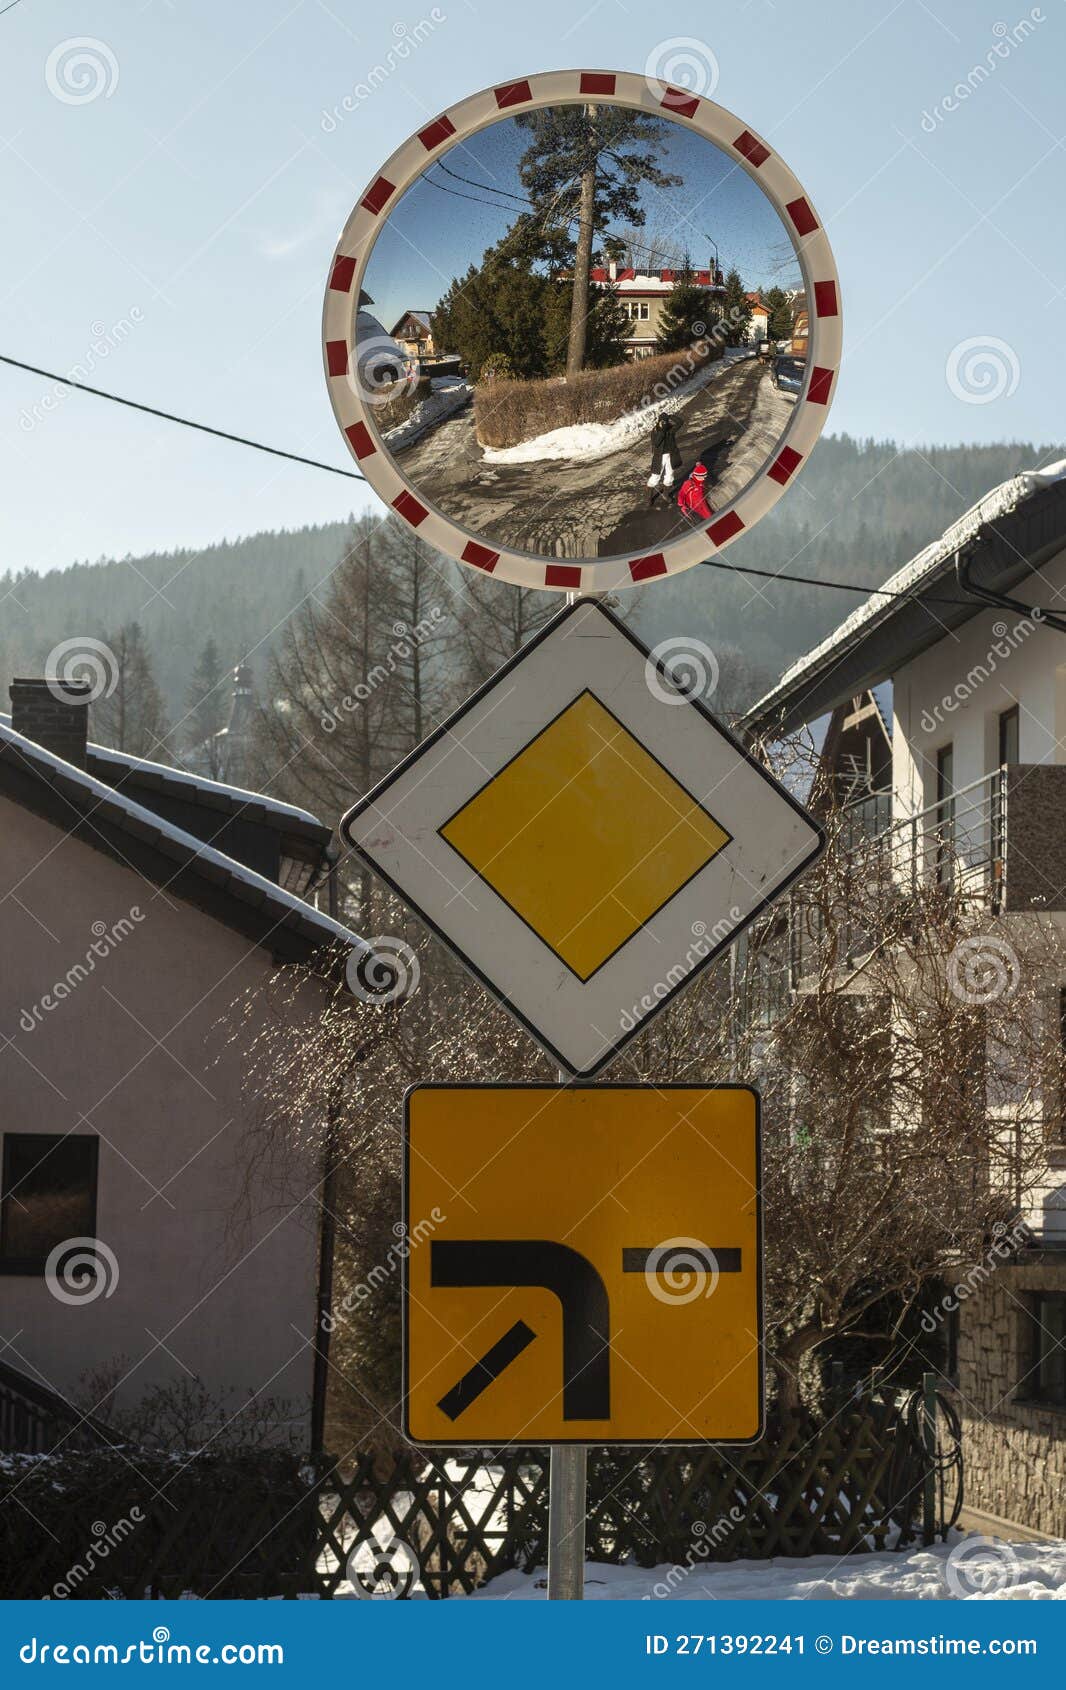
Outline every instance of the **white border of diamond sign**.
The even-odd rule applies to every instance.
[[[583,1079],[599,1073],[634,1035],[803,872],[825,847],[821,828],[696,698],[691,697],[604,606],[586,599],[565,609],[341,820],[341,836],[509,1010],[560,1065]],[[441,835],[440,828],[585,690],[591,693],[729,834],[728,842],[583,983]]]

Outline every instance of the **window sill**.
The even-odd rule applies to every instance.
[[[1060,1416],[1066,1416],[1066,1402],[1059,1403],[1041,1399],[1036,1399],[1025,1397],[1014,1397],[1011,1401],[1011,1406],[1046,1412]]]

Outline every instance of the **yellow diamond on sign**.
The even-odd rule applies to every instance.
[[[731,836],[590,691],[585,690],[439,829],[441,836],[582,981],[587,980],[729,842]]]

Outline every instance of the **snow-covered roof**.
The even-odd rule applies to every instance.
[[[650,292],[668,294],[673,291],[675,284],[672,278],[664,281],[660,274],[637,273],[626,277],[620,276],[612,285],[618,293],[635,292]]]
[[[1028,499],[1066,477],[1066,459],[1061,459],[1043,469],[1020,472],[986,493],[934,541],[925,547],[864,601],[827,638],[792,665],[770,691],[746,714],[748,723],[774,719],[792,694],[827,664],[836,660],[880,621],[890,618],[901,601],[897,595],[916,596],[940,576],[950,573],[957,553],[969,544],[988,525],[1007,516]],[[975,602],[975,611],[984,607]]]
[[[12,729],[8,723],[0,720],[0,759],[12,755],[56,789],[74,808],[88,817],[98,814],[104,819],[116,821],[165,855],[200,873],[217,887],[221,884],[243,903],[276,916],[275,927],[285,928],[321,945],[340,944],[366,951],[366,942],[338,922],[235,859],[209,845],[124,794]]]
[[[323,826],[318,817],[304,809],[278,800],[266,794],[255,792],[194,774],[184,769],[137,757],[89,742],[86,749],[94,759],[127,768],[135,775],[140,772],[157,775],[207,794],[216,794],[237,803],[256,806],[268,811],[280,818],[303,822],[317,827]]]
[[[357,368],[361,378],[372,391],[377,384],[373,371],[364,372],[364,366],[375,360],[388,362],[391,357],[401,367],[404,363],[404,353],[394,338],[388,334],[381,322],[368,310],[359,308],[356,317],[355,352]]]
[[[410,320],[415,321],[428,331],[431,326],[431,315],[429,311],[415,310],[405,310],[391,332],[394,336],[398,334],[405,323]]]
[[[282,822],[291,821],[329,833],[329,829],[312,812],[276,799],[269,795],[197,775],[187,770],[140,757],[89,741],[86,746],[87,754],[96,762],[115,766],[116,770],[127,769],[133,778],[143,775],[184,786],[206,797],[216,797],[230,804],[259,809]],[[11,726],[10,712],[0,712],[0,726]]]

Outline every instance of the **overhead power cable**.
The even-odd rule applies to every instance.
[[[529,196],[517,194],[490,184],[483,184],[450,168],[438,159],[431,168],[440,169],[455,180],[486,192],[497,194],[532,208],[535,203]],[[667,259],[676,269],[682,262],[676,255],[644,244],[628,236],[623,236],[623,243],[635,253],[643,253],[647,259]],[[497,202],[472,195],[466,195],[433,179],[427,172],[423,178],[429,185],[456,196],[492,206],[500,210],[508,209]],[[578,217],[571,215],[566,218],[567,225],[578,223]]]
[[[361,473],[313,459],[208,425],[150,405],[101,390],[62,374],[50,371],[0,353],[0,362],[88,394],[173,423],[262,452],[334,474],[362,481],[366,479]]]
[[[700,560],[703,566],[779,581],[903,600],[909,599],[919,602],[974,609],[975,597],[961,598],[923,593],[916,588],[896,590],[860,582],[846,582],[728,563],[716,558]],[[1054,610],[1022,605],[1019,601],[1006,606],[998,598],[993,601],[1003,608],[1014,608],[1023,614],[1040,616],[1049,619],[1063,614],[1066,605]]]
[[[263,443],[144,403],[119,396],[1,353],[0,363],[41,377],[95,397],[237,444],[296,463],[348,478],[367,481],[362,474]],[[780,582],[903,600],[910,599],[962,608],[973,608],[974,598],[951,598],[939,595],[921,594],[915,589],[901,591],[859,582],[848,582],[725,562],[718,558],[700,560],[703,566]],[[1019,604],[1009,606],[1027,614],[1051,618],[1063,615],[1063,607],[1040,609]]]

